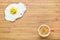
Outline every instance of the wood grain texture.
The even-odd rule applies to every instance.
[[[54,40],[52,39],[60,40],[60,0],[0,0],[0,40]],[[21,2],[25,4],[27,9],[27,10],[22,18],[17,19],[15,22],[10,22],[5,20],[4,15],[5,8],[10,4],[14,3],[18,3]],[[47,24],[48,25],[55,30],[55,32],[50,34],[47,38],[41,38],[38,33],[37,31],[38,27],[42,24]]]

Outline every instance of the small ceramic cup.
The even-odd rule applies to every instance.
[[[39,25],[38,32],[41,37],[46,37],[50,35],[51,31],[51,30],[49,26],[45,24],[42,24],[40,27]],[[48,28],[48,33],[44,35],[42,33],[41,35],[40,28],[43,26]],[[53,30],[52,29],[52,31],[53,31]]]

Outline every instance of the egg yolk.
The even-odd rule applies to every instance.
[[[11,8],[10,10],[10,14],[16,14],[18,10],[16,9],[18,8]]]

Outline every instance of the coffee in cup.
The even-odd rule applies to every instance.
[[[38,32],[40,36],[45,37],[47,37],[50,33],[50,27],[47,25],[44,24],[42,25],[38,28]]]

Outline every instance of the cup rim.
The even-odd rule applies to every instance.
[[[50,27],[48,25],[44,24],[43,24],[39,26],[38,31],[39,35],[42,37],[47,37],[50,33]],[[39,30],[42,26],[44,26],[48,27],[49,31],[48,34],[44,35],[41,34]]]

